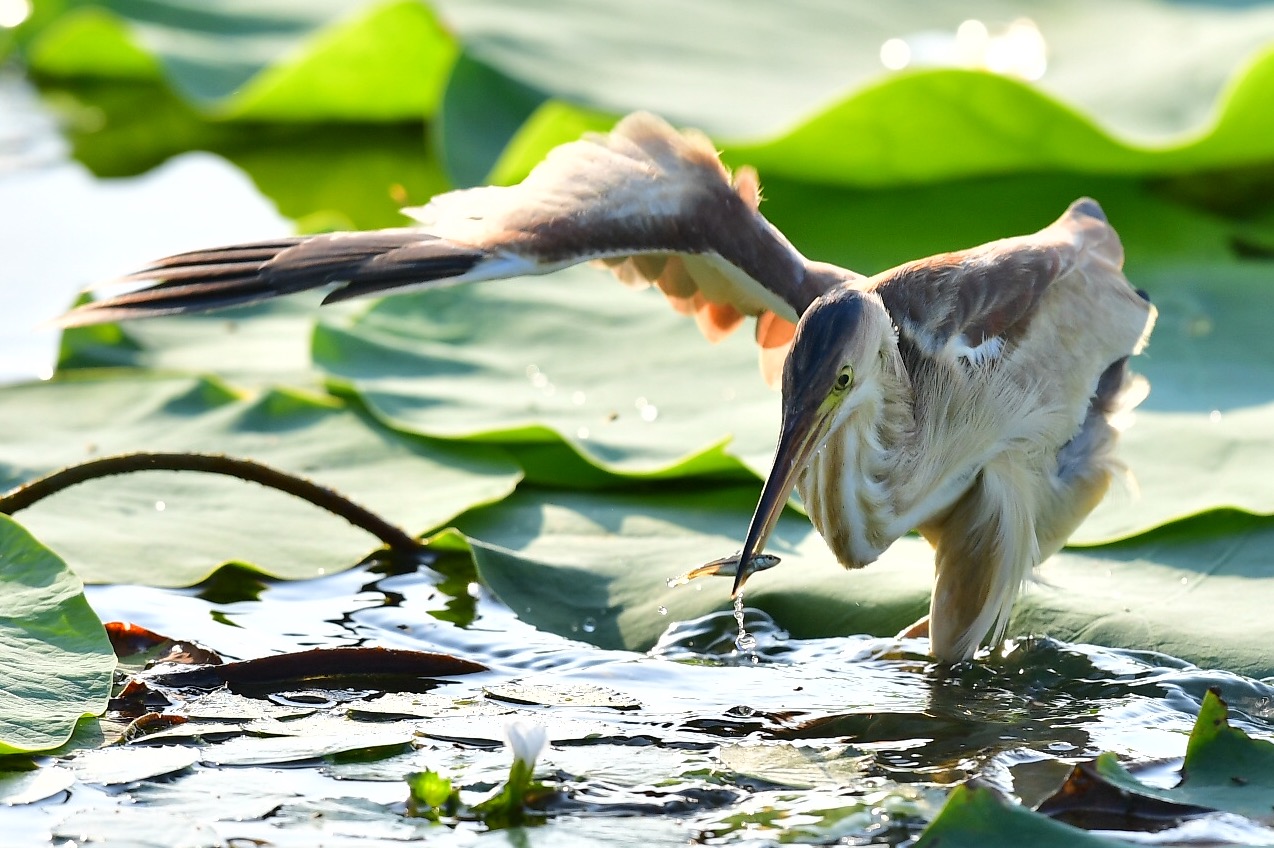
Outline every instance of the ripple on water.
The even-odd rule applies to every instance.
[[[497,780],[507,764],[499,740],[503,721],[518,715],[546,725],[550,742],[539,770],[570,792],[562,814],[639,815],[647,823],[678,821],[683,834],[730,841],[787,838],[895,843],[914,835],[937,810],[949,784],[977,775],[1026,800],[1038,800],[1056,787],[1072,763],[1111,750],[1127,761],[1159,763],[1146,779],[1171,784],[1203,693],[1217,686],[1233,707],[1233,722],[1257,736],[1274,737],[1274,691],[1264,682],[1200,669],[1158,654],[1062,643],[1046,638],[1017,640],[993,657],[943,670],[926,657],[924,641],[864,637],[794,640],[763,612],[743,607],[685,621],[671,621],[649,653],[610,650],[531,628],[486,592],[472,592],[472,570],[386,572],[373,566],[305,583],[280,584],[253,576],[251,586],[173,591],[89,587],[90,599],[103,617],[138,621],[157,631],[198,640],[240,656],[318,645],[375,644],[449,652],[490,665],[491,670],[435,689],[422,714],[396,720],[415,722],[415,749],[370,763],[325,766],[339,781],[302,781],[308,804],[329,796],[383,802],[384,784],[421,768],[441,769],[474,792]],[[167,794],[148,791],[148,782],[110,797],[77,783],[64,792],[63,805],[32,805],[24,812],[47,832],[76,809],[129,806],[130,827],[152,814],[158,823],[192,777],[209,771],[166,777]],[[521,680],[540,686],[598,687],[639,705],[616,711],[583,698],[584,707],[493,702],[485,692]],[[237,780],[271,782],[269,765],[237,767]],[[331,698],[333,718],[360,714],[344,696]],[[260,828],[244,825],[242,835],[254,836]]]

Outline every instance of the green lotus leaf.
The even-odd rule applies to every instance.
[[[524,279],[448,288],[390,298],[351,320],[324,320],[314,334],[313,360],[332,378],[353,388],[373,413],[392,426],[436,437],[535,444],[564,442],[591,463],[610,472],[642,477],[735,472],[749,466],[759,472],[768,462],[778,424],[778,396],[760,380],[754,346],[742,332],[713,349],[704,342],[692,323],[673,313],[655,291],[627,292],[605,275],[583,267],[540,279]]]
[[[477,95],[490,101],[482,150],[501,148],[533,99],[505,97],[511,86],[570,104],[584,117],[646,108],[703,128],[768,171],[820,182],[893,185],[971,175],[1061,168],[1092,173],[1167,173],[1259,161],[1274,152],[1274,121],[1265,105],[1274,86],[1274,12],[1263,6],[1216,8],[1145,0],[1113,6],[1093,0],[1065,7],[987,1],[972,7],[931,2],[871,10],[854,4],[746,5],[727,2],[627,4],[614,0],[585,5],[558,0],[530,5],[504,0],[437,0],[437,18],[425,3],[276,0],[252,5],[105,0],[100,5],[49,6],[18,32],[29,65],[44,75],[168,79],[179,92],[220,116],[263,120],[398,120],[432,115],[459,50],[490,72],[482,81],[462,72],[453,78],[457,94],[443,108],[443,123],[473,125],[462,117]],[[524,171],[561,137],[556,120],[538,122],[539,144],[520,138],[497,169],[506,174]],[[907,60],[901,72],[886,68],[886,44],[903,45]],[[467,133],[446,138],[447,158],[469,156]]]
[[[56,16],[34,16],[25,35],[25,58],[35,72],[54,77],[164,78],[185,97],[219,117],[259,121],[369,120],[374,121],[418,120],[434,111],[458,48],[426,4],[406,0],[377,4],[324,0],[320,3],[279,0],[262,5],[231,2],[194,5],[178,2],[141,3],[136,0],[107,0],[99,4],[75,5]]]
[[[730,580],[707,577],[671,587],[668,581],[703,563],[738,550],[759,491],[756,485],[667,492],[656,497],[630,493],[579,493],[529,488],[501,502],[463,515],[454,523],[470,542],[482,578],[520,617],[540,628],[609,648],[649,649],[670,623],[730,607]],[[1274,675],[1274,663],[1265,647],[1274,636],[1263,595],[1249,588],[1274,577],[1274,523],[1244,516],[1227,529],[1203,520],[1162,529],[1142,539],[1100,548],[1063,551],[1044,564],[1041,585],[1028,587],[1017,604],[1009,635],[1045,634],[1064,640],[1167,653],[1209,668],[1224,668],[1256,677]],[[783,515],[766,550],[781,557],[780,565],[751,577],[744,602],[768,612],[797,639],[854,634],[893,635],[927,612],[933,557],[929,544],[911,536],[898,541],[874,565],[844,573],[807,519],[790,510]]]
[[[1181,817],[1197,816],[1200,811],[1213,810],[1242,816],[1267,826],[1274,821],[1274,809],[1269,801],[1274,789],[1274,742],[1254,738],[1229,723],[1228,707],[1216,690],[1210,690],[1205,694],[1187,746],[1179,783],[1167,788],[1145,784],[1110,752],[1078,767],[1064,786],[1039,807],[1053,816],[1063,812],[1071,819],[1089,813],[1108,813],[1113,788],[1116,797],[1123,796],[1126,813],[1132,819],[1140,808],[1150,811],[1157,805],[1178,805]]]
[[[314,336],[314,360],[320,368],[353,389],[376,415],[393,426],[434,437],[518,443],[562,443],[609,474],[669,477],[749,469],[760,476],[767,470],[778,426],[779,398],[758,378],[752,346],[743,331],[713,349],[653,292],[628,292],[601,273],[580,269],[551,276],[444,289],[393,298],[352,319],[324,321]],[[1139,491],[1118,486],[1074,537],[1075,543],[1094,544],[1127,537],[1209,509],[1237,508],[1260,514],[1274,513],[1274,484],[1262,471],[1274,451],[1274,408],[1263,376],[1274,357],[1274,340],[1260,329],[1261,315],[1249,305],[1265,297],[1266,273],[1261,266],[1224,265],[1146,269],[1135,277],[1160,307],[1160,320],[1150,349],[1134,363],[1152,382],[1152,394],[1128,432],[1122,453],[1139,483]]]
[[[66,563],[12,519],[0,515],[0,619],[0,675],[5,683],[0,689],[0,754],[46,750],[58,747],[69,740],[81,716],[101,714],[106,708],[116,660],[105,631],[83,595],[83,584]]]
[[[341,401],[282,388],[243,398],[219,382],[189,378],[165,378],[119,374],[4,387],[0,427],[0,478],[6,488],[59,467],[99,456],[141,450],[222,453],[254,459],[333,488],[415,535],[437,527],[464,509],[508,495],[519,476],[517,468],[498,448],[434,443],[389,432]],[[95,480],[68,489],[19,513],[20,520],[66,557],[85,581],[175,586],[194,584],[228,560],[246,562],[275,577],[302,578],[349,568],[381,543],[341,520],[272,490],[229,478],[195,473],[147,472]]]
[[[1130,843],[1069,826],[1034,812],[1008,800],[986,785],[966,783],[953,790],[938,816],[929,824],[916,843],[917,848],[991,848],[1013,848],[1025,844],[1046,848],[1118,848]]]

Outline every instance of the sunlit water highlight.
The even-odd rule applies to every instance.
[[[951,784],[977,774],[1031,804],[1054,790],[1071,763],[1110,750],[1131,761],[1158,761],[1153,778],[1171,784],[1197,707],[1208,687],[1219,687],[1231,706],[1233,723],[1258,736],[1274,737],[1270,685],[1227,673],[1205,672],[1165,656],[1032,639],[1012,643],[997,657],[944,671],[929,662],[923,641],[868,638],[791,639],[765,614],[743,606],[690,621],[672,621],[648,653],[609,650],[530,628],[453,563],[444,577],[425,567],[404,573],[368,566],[306,583],[275,583],[238,572],[180,591],[121,586],[90,587],[89,598],[104,619],[124,619],[243,658],[316,646],[375,645],[442,651],[490,665],[491,672],[458,678],[427,695],[432,717],[366,717],[358,705],[376,711],[379,692],[309,692],[304,702],[272,699],[272,708],[330,706],[303,720],[383,734],[402,728],[412,746],[366,762],[310,757],[287,763],[254,762],[252,737],[199,744],[199,758],[243,765],[205,765],[108,789],[76,780],[44,801],[8,811],[19,845],[91,831],[103,838],[140,834],[159,839],[204,829],[221,839],[262,839],[278,845],[305,845],[320,837],[373,846],[421,835],[465,845],[486,837],[476,830],[445,831],[401,818],[407,772],[436,768],[475,792],[500,781],[508,764],[500,738],[512,716],[528,716],[548,730],[549,746],[536,772],[562,786],[564,807],[552,827],[532,832],[531,845],[641,837],[646,844],[681,844],[694,837],[744,844],[790,839],[893,845],[909,839],[935,814]],[[601,689],[641,705],[635,709],[518,705],[487,695],[494,686]]]

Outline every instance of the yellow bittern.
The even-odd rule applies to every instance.
[[[634,114],[606,133],[555,148],[519,185],[453,191],[408,212],[417,227],[293,237],[181,254],[160,261],[126,278],[151,286],[79,307],[61,318],[65,326],[227,307],[336,283],[324,302],[431,285],[544,273],[598,259],[627,283],[654,284],[714,340],[754,315],[766,379],[781,375],[783,418],[776,456],[734,567],[736,593],[750,573],[772,562],[760,553],[794,487],[837,560],[848,569],[866,566],[903,534],[918,529],[936,548],[936,579],[927,626],[933,655],[944,663],[969,659],[983,642],[999,643],[1021,586],[1041,561],[1056,552],[1102,497],[1120,465],[1113,455],[1120,417],[1144,396],[1145,382],[1131,376],[1125,363],[1146,343],[1156,311],[1121,273],[1122,245],[1096,201],[1079,199],[1055,222],[1036,233],[915,261],[870,277],[803,257],[760,213],[756,172],[746,168],[731,176],[704,135],[675,130],[650,114]]]

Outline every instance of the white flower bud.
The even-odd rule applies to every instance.
[[[523,763],[532,768],[545,745],[547,737],[546,728],[527,720],[518,718],[507,722],[504,726],[504,733],[507,744],[512,751],[515,760]]]

